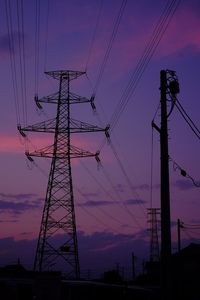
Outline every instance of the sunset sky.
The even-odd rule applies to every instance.
[[[89,104],[80,105],[72,111],[73,118],[104,127],[110,123],[125,92],[146,46],[151,39],[153,31],[168,1],[164,0],[147,1],[93,0],[76,0],[70,1],[58,0],[24,1],[23,9],[24,27],[18,25],[17,10],[20,18],[22,10],[15,0],[7,1],[0,0],[0,87],[1,93],[0,142],[0,264],[16,262],[19,256],[25,266],[30,267],[33,261],[46,190],[50,163],[48,159],[35,158],[34,166],[24,156],[25,149],[31,150],[42,147],[51,143],[51,134],[29,133],[27,145],[17,131],[18,122],[23,126],[46,120],[55,115],[55,105],[43,104],[44,111],[38,113],[34,101],[34,94],[38,92],[39,97],[58,91],[58,82],[46,76],[43,71],[61,70],[79,70],[87,73],[73,82],[71,88],[76,93],[90,98],[95,89],[96,95],[95,102],[98,114],[94,114]],[[81,267],[91,269],[116,267],[116,263],[127,267],[131,262],[131,251],[138,257],[138,263],[149,256],[149,236],[147,218],[147,208],[151,208],[151,174],[152,172],[152,207],[160,207],[160,167],[159,136],[157,132],[153,132],[153,168],[151,172],[152,134],[151,122],[156,112],[160,99],[160,70],[167,69],[176,71],[180,86],[179,101],[198,128],[200,128],[200,98],[200,4],[198,0],[182,0],[177,8],[164,33],[157,48],[136,87],[131,94],[111,133],[112,148],[105,140],[103,133],[95,133],[72,136],[72,144],[92,152],[100,150],[101,166],[97,166],[95,159],[89,158],[73,160],[72,167],[77,227]],[[173,251],[177,250],[176,222],[178,218],[186,224],[200,224],[200,188],[195,187],[190,179],[181,177],[179,170],[174,170],[172,161],[170,164],[171,208]],[[200,182],[199,165],[200,143],[175,107],[169,119],[169,154],[196,182]],[[120,9],[123,5],[123,12],[100,79],[99,75]],[[182,233],[183,245],[199,241],[200,237],[197,230],[190,231],[185,229]],[[15,71],[18,90],[18,99],[14,92],[12,75]],[[25,96],[21,91],[22,74],[25,74]],[[12,26],[13,45],[9,45],[9,26]],[[24,44],[24,54],[20,56],[19,38]],[[155,119],[156,124],[160,126],[160,111],[158,110]],[[39,26],[37,29],[36,3],[40,3],[38,13]],[[37,30],[39,42],[35,41]],[[11,65],[11,60],[15,62],[15,66]]]

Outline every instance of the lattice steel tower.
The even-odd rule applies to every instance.
[[[70,108],[72,104],[91,103],[93,109],[95,109],[94,102],[94,98],[88,99],[77,95],[71,92],[70,87],[70,81],[75,79],[86,73],[84,72],[64,70],[45,72],[48,75],[59,81],[59,87],[58,91],[46,97],[39,99],[36,95],[35,100],[38,108],[42,108],[42,103],[57,104],[57,112],[55,118],[32,125],[24,128],[18,127],[21,134],[25,136],[25,131],[45,132],[54,133],[54,144],[32,152],[26,152],[28,159],[33,161],[32,156],[52,158],[44,207],[38,241],[34,265],[34,269],[39,271],[54,270],[58,270],[64,267],[67,278],[79,278],[80,274],[76,228],[74,202],[74,198],[72,182],[71,163],[71,158],[80,158],[94,156],[99,162],[98,152],[94,154],[71,145],[70,135],[73,133],[80,133],[101,131],[105,131],[106,136],[109,137],[108,127],[102,128],[85,123],[71,118],[70,113]],[[64,232],[64,240],[62,239]]]
[[[159,215],[160,217],[160,209],[158,208],[152,208],[148,209],[148,214],[149,220],[148,218],[148,223],[150,223],[150,230],[149,228],[150,234],[150,261],[152,262],[159,261],[160,255],[159,250],[158,231],[158,220],[157,216]]]

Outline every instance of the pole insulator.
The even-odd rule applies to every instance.
[[[34,97],[35,102],[37,107],[40,109],[42,109],[42,105],[40,103],[38,99],[38,95],[36,94]]]
[[[17,125],[17,128],[19,132],[22,136],[23,137],[24,137],[25,139],[26,135],[23,131],[21,127],[21,125]]]
[[[32,162],[34,162],[33,158],[31,157],[28,151],[26,151],[25,154],[26,155],[28,160]]]
[[[110,139],[110,132],[109,134],[110,125],[108,124],[105,129],[105,134],[107,139]]]
[[[101,161],[99,157],[100,153],[98,150],[95,155],[95,158],[97,162],[98,163],[102,162]]]
[[[90,101],[91,106],[94,112],[95,111],[96,113],[96,107],[94,102],[95,96],[96,95],[92,95]]]

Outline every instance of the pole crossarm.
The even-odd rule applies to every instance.
[[[103,131],[107,134],[109,127],[103,128],[87,123],[77,120],[71,118],[70,121],[70,127],[63,125],[59,126],[58,131],[60,133],[64,133],[68,132],[69,128],[71,133],[82,133],[95,132],[99,132]],[[56,118],[55,118],[47,120],[23,128],[19,125],[18,124],[18,129],[21,135],[24,136],[26,131],[33,132],[55,133],[56,123]]]
[[[74,146],[70,145],[70,153],[68,153],[68,150],[64,148],[61,148],[57,150],[56,154],[56,158],[59,159],[63,159],[67,157],[67,155],[70,155],[71,158],[77,158],[90,157],[94,157],[98,160],[99,153],[98,152],[94,153],[84,150]],[[40,157],[51,158],[55,157],[54,146],[55,145],[52,145],[36,150],[32,152],[26,151],[25,154],[30,161],[32,156],[36,157]]]

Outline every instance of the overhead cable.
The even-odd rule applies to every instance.
[[[102,163],[101,171],[102,170],[107,181],[111,186],[112,188],[115,192],[119,200],[115,203],[119,203],[120,206],[122,206],[135,222],[139,228],[143,230],[144,229],[136,217],[135,214],[132,213],[128,208],[126,204],[121,198],[121,196],[115,187],[111,178],[109,174],[105,169],[103,165]]]
[[[173,1],[168,1],[161,16],[158,21],[149,41],[146,46],[140,59],[136,67],[131,76],[131,78],[122,95],[112,116],[110,121],[111,131],[115,127],[118,122],[120,117],[131,98],[141,78],[158,46],[174,14],[178,7],[180,0],[176,1],[177,0],[171,0]]]
[[[186,112],[181,104],[178,100],[179,99],[176,99],[175,104],[175,105],[183,118],[186,122],[192,131],[196,136],[199,140],[200,138],[200,131]]]
[[[103,0],[100,0],[98,13],[97,18],[96,24],[94,28],[94,30],[91,41],[88,54],[86,62],[85,70],[87,73],[87,70],[89,63],[91,55],[93,49],[96,36],[98,27],[99,25],[99,23],[101,15],[103,3]]]
[[[10,2],[9,0],[5,0],[5,9],[6,13],[7,29],[9,41],[9,48],[10,60],[11,72],[13,88],[14,98],[15,108],[16,114],[17,124],[20,124],[20,115],[19,98],[19,94],[17,78],[16,62],[15,57],[15,44],[13,30],[13,25],[11,11],[11,7]]]
[[[138,196],[139,196],[132,184],[128,175],[122,163],[112,142],[110,142],[110,145],[115,157],[117,160],[121,170],[131,191],[135,193],[137,197]],[[138,205],[143,207],[143,212],[146,218],[146,207],[145,209],[143,202],[141,205],[140,199],[136,199],[136,202]]]
[[[95,95],[99,86],[100,82],[102,79],[103,74],[110,54],[111,48],[112,50],[113,43],[117,34],[118,30],[121,20],[122,17],[126,6],[127,0],[122,0],[122,2],[116,19],[114,25],[112,33],[109,41],[108,44],[104,57],[99,70],[96,83],[94,87],[93,94]]]
[[[23,122],[26,127],[27,124],[27,106],[26,84],[26,69],[25,50],[24,31],[24,11],[23,0],[17,0],[17,18],[18,34],[19,54],[19,67],[21,86],[21,96],[22,106]]]
[[[46,18],[46,22],[45,37],[44,55],[44,70],[47,71],[46,69],[47,65],[47,49],[48,43],[49,27],[49,20],[50,4],[50,0],[47,0],[47,8],[46,13],[47,11]]]
[[[122,200],[118,192],[111,181],[110,177],[103,167],[102,165],[102,167],[103,171],[108,183],[110,183],[110,184],[112,188],[116,193],[119,200],[120,201],[116,201],[115,197],[111,193],[106,190],[103,184],[101,184],[88,168],[81,160],[81,164],[88,173],[92,178],[98,185],[102,191],[104,191],[105,194],[115,202],[115,204],[119,205],[119,207],[124,209],[126,212],[129,211],[128,214],[132,216],[131,217],[135,218],[131,212],[129,210],[125,204],[124,205]]]
[[[35,93],[37,96],[38,92],[39,74],[39,57],[40,39],[40,0],[36,0],[35,3]]]

